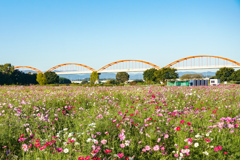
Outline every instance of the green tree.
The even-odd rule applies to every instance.
[[[45,72],[44,75],[45,75],[47,80],[47,84],[54,84],[59,83],[59,76],[54,72]]]
[[[181,76],[180,79],[192,79],[199,78],[203,78],[203,75],[201,74],[185,74]]]
[[[148,69],[143,72],[143,78],[147,83],[151,82],[155,82],[156,80],[156,78],[154,74],[157,70],[156,68],[150,68],[152,69]]]
[[[83,79],[81,83],[82,85],[87,84],[88,84],[88,81],[85,79]]]
[[[3,65],[0,65],[0,72],[2,72],[4,74],[9,74],[9,75],[13,73],[14,69],[14,65],[13,67],[10,63],[7,63]]]
[[[116,76],[116,78],[117,82],[121,83],[125,83],[124,82],[129,80],[129,74],[126,72],[118,72]]]
[[[231,77],[233,81],[240,81],[240,69],[232,73]]]
[[[59,77],[59,84],[71,84],[71,80],[68,79],[63,77]]]
[[[219,78],[221,82],[226,81],[231,81],[233,77],[232,78],[232,74],[233,74],[235,70],[232,68],[222,67],[224,68],[220,68],[216,73],[216,77],[218,80]]]
[[[45,74],[41,73],[38,73],[37,76],[36,80],[40,85],[44,85],[48,82],[47,81]]]
[[[178,71],[174,68],[166,67],[168,68],[162,68],[158,70],[155,72],[154,73],[155,78],[156,76],[157,81],[160,81],[165,82],[166,79],[174,79],[178,78],[178,73],[175,71]]]
[[[90,76],[90,82],[93,83],[97,83],[95,82],[99,80],[99,76],[97,72],[97,71],[93,71]]]
[[[13,82],[11,78],[11,74],[12,74],[14,70],[14,66],[13,66],[9,63],[7,63],[3,65],[0,65],[0,70],[1,74],[0,77],[1,81],[0,79],[0,84],[4,84],[9,85],[13,83]]]
[[[107,80],[106,83],[107,84],[117,84],[118,82],[114,79],[109,79],[111,80]]]

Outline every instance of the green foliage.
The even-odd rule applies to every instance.
[[[45,74],[41,73],[38,73],[37,76],[36,80],[40,85],[44,85],[47,84],[47,80]]]
[[[240,69],[232,73],[231,78],[233,81],[240,81]]]
[[[0,65],[0,72],[2,72],[4,74],[9,74],[9,75],[13,73],[14,69],[14,65],[13,67],[10,63],[7,63],[3,65]]]
[[[174,68],[166,67],[168,68],[162,68],[158,70],[155,72],[154,73],[155,78],[156,76],[157,81],[160,81],[165,82],[166,79],[174,79],[178,78],[178,73],[175,71],[178,71]]]
[[[85,80],[82,80],[81,84],[84,85],[84,84],[88,84],[89,82],[88,81],[84,79]]]
[[[22,85],[37,84],[36,78],[36,74],[27,73],[29,74],[27,74],[18,70],[19,69],[14,70],[14,66],[13,66],[10,64],[3,64],[5,65],[0,65],[0,85],[5,85],[3,84],[9,85],[13,85],[11,84],[18,85]]]
[[[118,72],[116,76],[116,78],[117,82],[122,83],[123,83],[129,80],[129,74],[126,72]]]
[[[45,75],[47,80],[47,84],[54,84],[59,83],[59,76],[54,72],[45,72],[44,75]]]
[[[231,81],[232,79],[232,74],[233,74],[235,70],[232,68],[222,67],[224,68],[220,68],[216,73],[216,77],[218,80],[219,78],[221,82],[226,81]]]
[[[217,79],[216,76],[211,76],[210,79]]]
[[[118,82],[114,79],[109,79],[111,80],[107,80],[106,83],[107,84],[117,84]]]
[[[98,75],[97,71],[93,71],[90,76],[90,82],[93,83],[97,83],[95,82],[99,80],[99,73]]]
[[[59,84],[71,84],[71,80],[68,79],[63,77],[59,77]]]
[[[143,76],[144,80],[148,83],[157,81],[156,80],[156,78],[154,74],[157,70],[156,68],[152,68],[150,69],[146,70],[143,72]]]
[[[185,74],[181,76],[180,79],[192,79],[203,78],[203,75],[201,74]]]

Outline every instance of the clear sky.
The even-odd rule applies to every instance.
[[[240,0],[130,0],[23,0],[0,0],[0,64],[11,63],[15,66],[22,65],[32,66],[44,71],[56,65],[63,63],[81,63],[97,69],[111,62],[124,59],[136,59],[148,61],[162,67],[175,60],[189,56],[198,55],[213,55],[225,57],[240,62]]]

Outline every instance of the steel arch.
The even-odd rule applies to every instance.
[[[144,61],[140,60],[118,60],[120,61],[116,61],[108,64],[99,69],[97,72],[102,71],[115,64],[123,62],[132,61],[141,62],[152,66],[157,69],[160,69],[160,67],[156,65],[149,62]]]
[[[194,58],[205,57],[210,57],[217,58],[229,61],[236,64],[236,65],[240,66],[240,63],[237,62],[227,58],[217,56],[205,55],[199,55],[195,56],[192,56],[183,58],[175,61],[165,66],[166,67],[170,67],[176,64],[185,60]]]
[[[75,63],[63,63],[65,64],[60,64],[53,67],[48,70],[47,71],[47,72],[52,71],[62,66],[69,65],[76,65],[84,67],[92,71],[96,71],[96,70],[86,65]]]
[[[42,71],[36,68],[28,66],[18,66],[14,67],[14,69],[23,68],[28,68],[33,70],[37,72],[38,73],[44,73]]]

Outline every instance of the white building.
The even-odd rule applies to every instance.
[[[215,86],[220,85],[220,79],[210,79],[210,84],[211,86]]]

